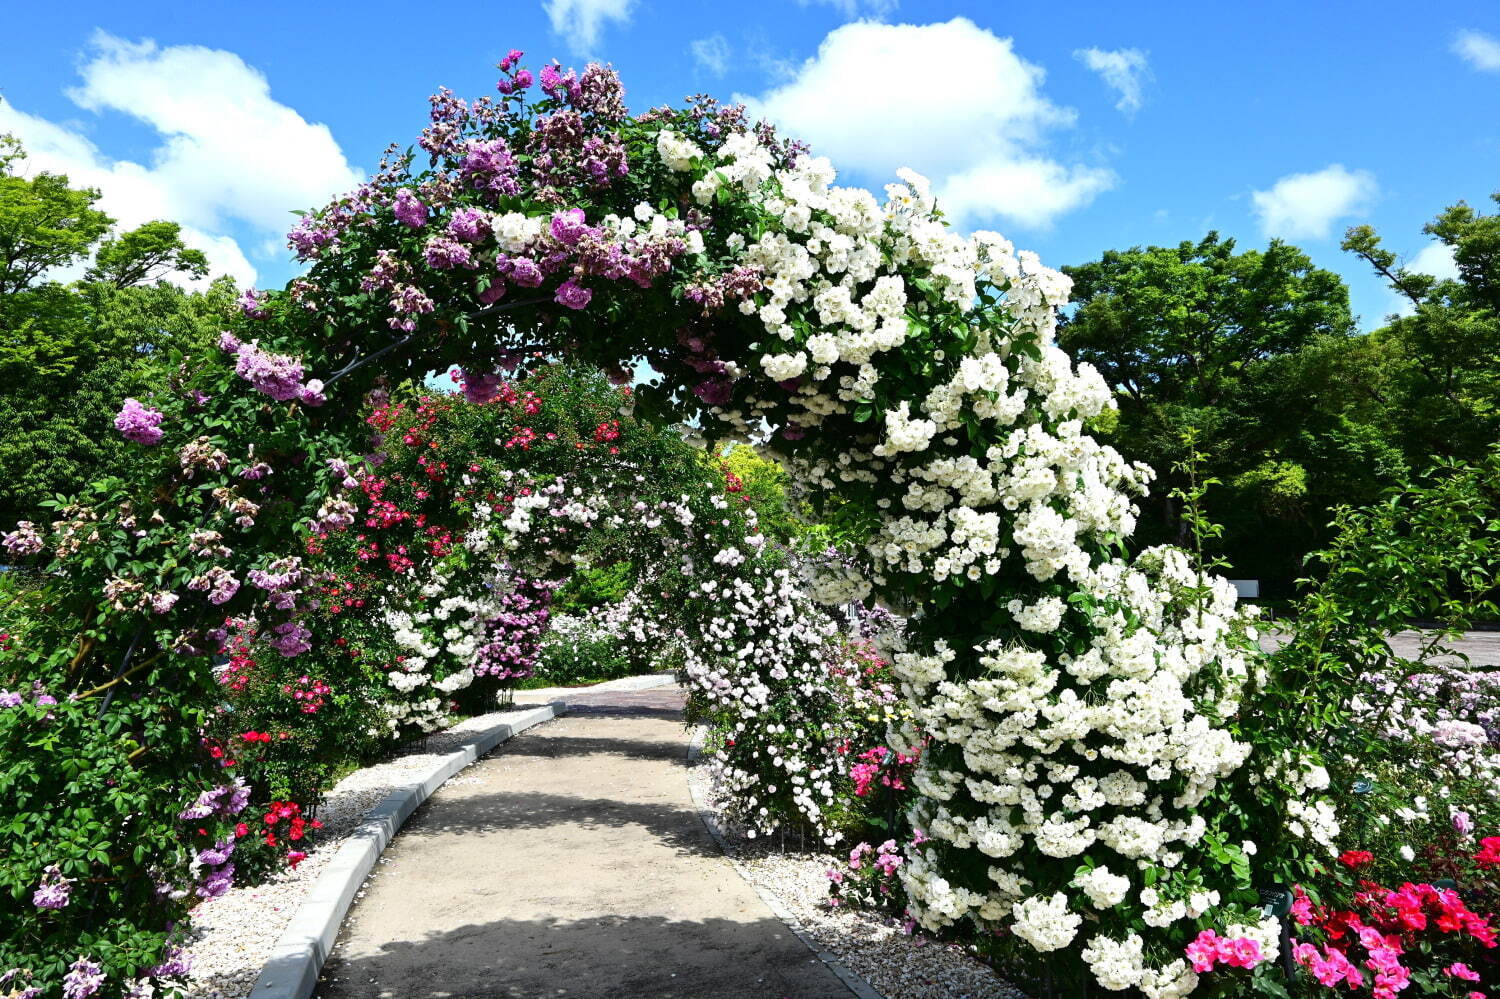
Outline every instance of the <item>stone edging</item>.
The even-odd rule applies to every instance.
[[[378,858],[407,818],[448,779],[520,732],[556,717],[567,709],[564,702],[556,701],[525,710],[518,717],[475,733],[457,750],[442,757],[424,777],[391,791],[353,830],[311,887],[275,945],[248,999],[307,999],[316,991],[318,978],[353,899]]]
[[[735,869],[765,904],[812,953],[822,963],[840,979],[858,999],[886,999],[883,995],[831,953],[821,948],[792,912],[775,896],[749,879],[736,865]],[[689,788],[694,806],[702,822],[728,860],[731,856],[723,830],[716,815],[693,781],[689,780]],[[690,767],[700,759],[708,729],[706,725],[698,725],[687,750],[687,761]]]

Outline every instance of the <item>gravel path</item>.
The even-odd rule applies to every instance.
[[[471,780],[446,784],[405,824],[349,914],[318,988],[322,999],[462,997],[586,997],[590,999],[852,999],[851,991],[798,940],[725,860],[700,820],[688,790],[681,690],[580,693],[569,697],[569,714],[518,735],[466,772]]]

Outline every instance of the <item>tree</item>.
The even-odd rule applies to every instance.
[[[48,519],[38,504],[56,495],[78,493],[87,482],[111,469],[125,447],[111,424],[124,398],[160,391],[168,381],[167,363],[174,355],[208,343],[226,319],[234,298],[233,281],[223,277],[203,292],[187,292],[160,279],[174,270],[202,277],[208,270],[205,256],[182,243],[177,223],[154,220],[116,238],[107,238],[112,220],[92,207],[98,192],[71,188],[66,176],[44,173],[30,180],[14,173],[25,152],[14,138],[0,135],[0,428],[0,523]],[[66,286],[47,278],[49,271],[86,257],[93,249],[94,261],[83,281]]]
[[[181,226],[174,222],[159,220],[146,223],[116,239],[104,240],[95,252],[94,261],[86,276],[87,281],[109,284],[117,288],[125,288],[158,280],[173,272],[180,272],[198,279],[208,274],[208,260],[202,251],[186,247],[181,240]]]
[[[1483,215],[1461,201],[1446,209],[1423,229],[1451,250],[1459,277],[1443,279],[1400,266],[1396,255],[1382,246],[1379,237],[1369,225],[1350,228],[1342,246],[1366,262],[1411,304],[1411,315],[1390,317],[1386,326],[1370,335],[1382,348],[1383,365],[1365,384],[1387,411],[1396,435],[1414,467],[1426,465],[1436,455],[1477,461],[1500,436],[1500,288],[1500,215]]]
[[[1335,273],[1315,267],[1303,251],[1276,239],[1264,250],[1237,251],[1235,242],[1211,232],[1202,241],[1106,252],[1100,260],[1069,269],[1077,307],[1060,323],[1059,342],[1078,359],[1092,363],[1117,390],[1120,409],[1113,442],[1129,458],[1153,465],[1160,476],[1140,533],[1142,544],[1185,541],[1186,526],[1172,492],[1186,483],[1176,468],[1188,457],[1184,436],[1191,431],[1208,465],[1199,471],[1224,485],[1206,498],[1210,516],[1227,525],[1223,545],[1237,573],[1292,579],[1323,522],[1323,496],[1379,490],[1375,481],[1352,483],[1369,458],[1353,443],[1361,434],[1351,426],[1346,445],[1329,432],[1344,407],[1342,389],[1321,379],[1321,368],[1305,361],[1345,350],[1354,332],[1346,287]]]
[[[93,206],[100,196],[96,189],[72,189],[66,176],[43,171],[31,180],[15,173],[14,168],[26,158],[21,144],[11,135],[0,136],[0,297],[12,295],[32,285],[48,271],[79,260],[108,231],[114,220]]]

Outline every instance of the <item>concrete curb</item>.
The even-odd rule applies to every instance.
[[[772,894],[746,877],[735,864],[736,871],[755,892],[763,902],[813,954],[822,963],[846,985],[857,999],[886,999],[886,997],[848,967],[835,955],[821,948],[797,918]],[[702,822],[725,856],[733,862],[725,836],[717,815],[690,779],[689,788],[694,806]],[[687,750],[687,762],[690,767],[696,764],[701,757],[708,729],[706,725],[698,725]]]
[[[556,701],[527,709],[517,718],[474,733],[462,748],[442,757],[423,778],[393,790],[374,807],[344,842],[308,892],[272,950],[248,999],[307,999],[314,994],[323,964],[331,951],[344,918],[356,894],[379,857],[406,819],[444,782],[510,738],[567,710],[564,702]]]

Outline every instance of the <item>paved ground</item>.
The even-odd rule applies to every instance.
[[[1472,666],[1500,666],[1500,632],[1476,632],[1466,632],[1460,639],[1445,643],[1447,647],[1467,655]],[[1407,630],[1391,637],[1391,648],[1399,655],[1408,657],[1415,656],[1422,642],[1421,634]],[[1274,621],[1262,638],[1262,648],[1273,649],[1280,646],[1283,636],[1277,633]]]
[[[850,999],[851,994],[767,908],[716,849],[691,804],[684,767],[688,737],[681,720],[682,695],[675,689],[573,694],[568,715],[518,736],[435,793],[396,837],[343,929],[317,995],[328,999],[454,997],[578,997],[582,999],[777,999]]]

